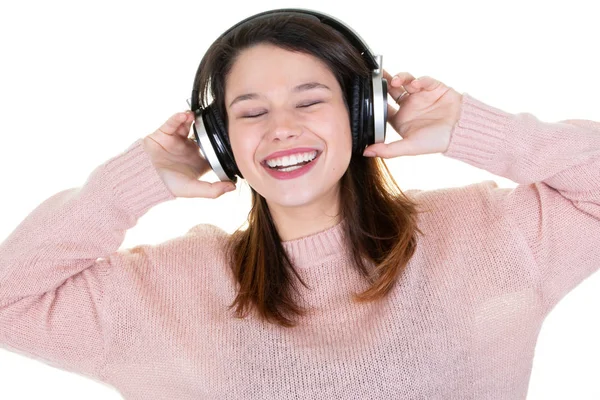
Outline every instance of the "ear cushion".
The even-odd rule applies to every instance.
[[[204,109],[204,114],[208,132],[215,147],[215,152],[225,172],[232,181],[235,181],[235,174],[243,178],[243,177],[236,165],[229,139],[226,126],[216,109],[213,102]]]
[[[374,143],[374,125],[372,108],[373,104],[371,82],[371,78],[364,78],[357,75],[352,84],[351,93],[352,93],[349,106],[351,117],[351,126],[353,145],[353,153],[361,156],[366,146]]]
[[[361,80],[362,86],[362,108],[363,130],[360,136],[360,149],[361,155],[367,145],[374,144],[374,115],[373,108],[374,106],[372,84],[372,78],[370,75],[368,78],[364,78]]]
[[[350,90],[350,97],[348,100],[352,139],[352,152],[356,154],[359,152],[360,132],[361,134],[363,128],[361,115],[362,113],[362,84],[360,76],[356,76],[353,80]]]

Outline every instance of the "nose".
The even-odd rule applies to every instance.
[[[286,140],[300,135],[302,130],[301,125],[293,113],[285,110],[271,111],[271,117],[268,131],[268,135],[271,140]]]

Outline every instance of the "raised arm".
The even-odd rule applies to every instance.
[[[149,208],[161,202],[175,198],[162,182],[150,160],[145,154],[141,138],[122,153],[95,169],[82,187],[68,189],[51,196],[30,213],[0,245],[0,346],[43,361],[54,366],[102,379],[100,373],[106,352],[105,342],[110,333],[106,289],[111,278],[111,265],[101,258],[116,252],[123,241],[125,234]]]
[[[516,188],[495,188],[491,194],[514,223],[515,233],[523,235],[531,250],[539,271],[540,287],[546,312],[550,311],[559,300],[584,279],[600,268],[600,123],[588,120],[566,120],[552,123],[541,121],[530,113],[511,114],[490,106],[464,93],[461,115],[453,130],[449,147],[443,154],[509,179],[519,184]]]
[[[198,145],[187,138],[193,117],[190,113],[176,113],[153,133],[135,142],[124,152],[114,157],[95,169],[82,187],[62,191],[48,198],[26,217],[0,246],[0,346],[44,361],[55,366],[102,379],[101,373],[107,353],[106,342],[111,335],[111,324],[115,317],[110,314],[111,288],[118,287],[123,293],[134,293],[133,286],[140,282],[131,277],[128,281],[123,276],[134,271],[150,281],[155,276],[148,255],[140,248],[118,251],[127,230],[135,225],[140,217],[156,204],[179,197],[219,198],[233,184],[226,182],[210,183],[197,179],[211,169],[200,155]]]

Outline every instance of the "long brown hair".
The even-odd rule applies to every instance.
[[[340,181],[340,216],[345,222],[345,237],[354,259],[355,267],[371,286],[362,293],[352,295],[355,302],[380,300],[390,292],[416,249],[416,233],[422,233],[417,226],[417,205],[402,192],[382,159],[353,154],[348,168]],[[341,86],[347,108],[352,80],[358,75],[368,78],[370,71],[358,51],[336,30],[312,18],[290,14],[273,14],[268,17],[243,24],[212,44],[203,58],[200,67],[200,104],[204,107],[208,105],[208,93],[215,99],[215,106],[227,127],[225,96],[225,80],[240,52],[258,43],[268,43],[287,50],[307,53],[324,61],[333,73]],[[251,187],[252,204],[245,230],[238,229],[231,236],[227,245],[226,254],[239,287],[236,298],[229,308],[236,307],[236,317],[245,318],[253,305],[262,321],[273,322],[285,327],[296,326],[292,316],[304,316],[306,311],[297,304],[292,293],[297,287],[292,274],[306,287],[285,251],[265,199]],[[363,261],[363,257],[376,266],[369,270]]]

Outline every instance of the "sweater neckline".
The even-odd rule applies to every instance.
[[[345,220],[341,220],[336,225],[321,231],[300,238],[287,241],[282,241],[281,243],[288,256],[294,265],[300,268],[307,268],[320,263],[332,256],[342,254],[345,250],[344,228]]]

